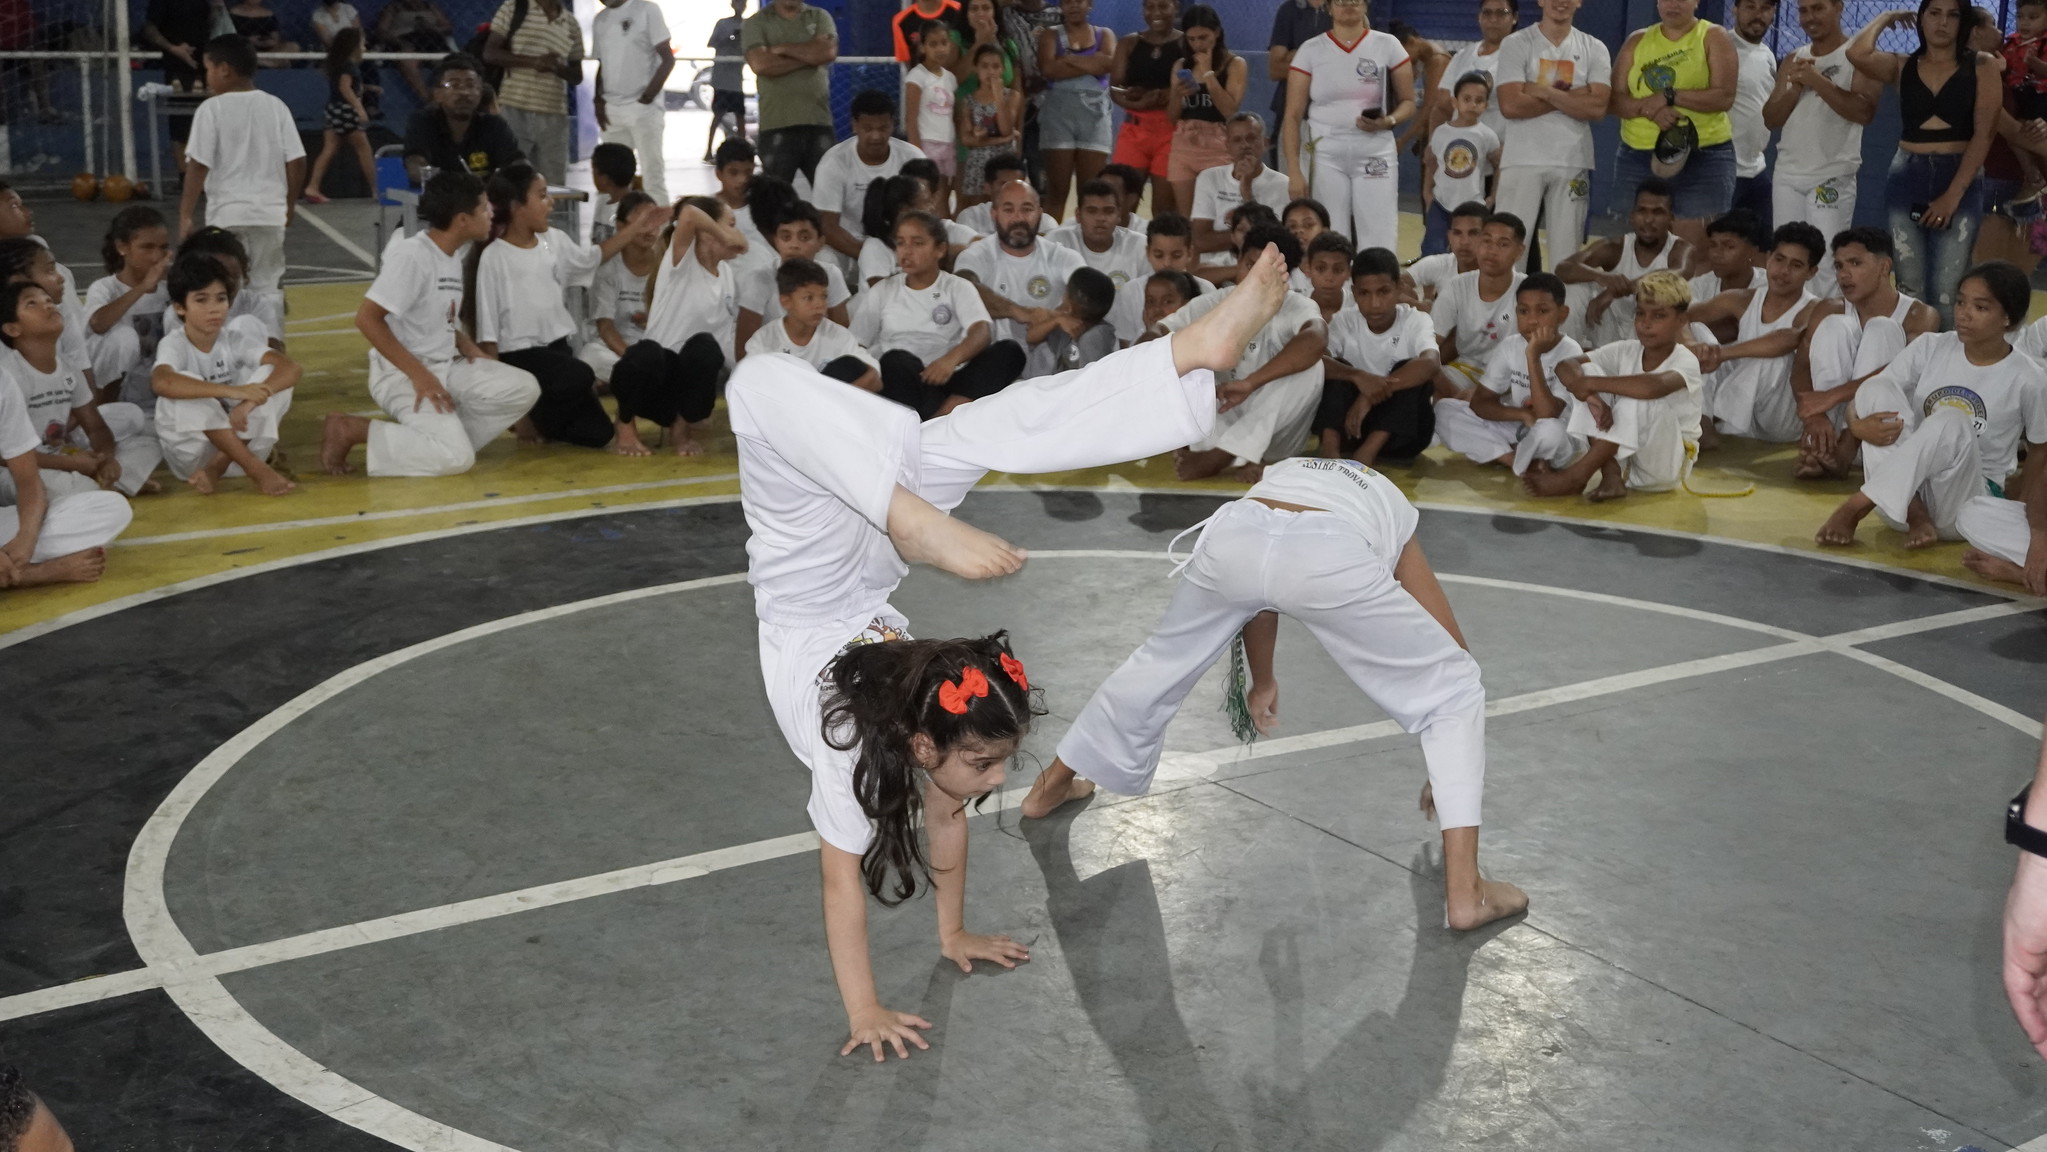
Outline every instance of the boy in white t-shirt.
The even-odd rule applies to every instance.
[[[1492,183],[1498,171],[1501,142],[1495,132],[1480,121],[1491,93],[1490,77],[1475,71],[1456,80],[1453,102],[1455,116],[1432,131],[1423,158],[1422,197],[1425,207],[1425,232],[1421,251],[1426,256],[1449,252],[1448,237],[1452,210],[1468,202],[1492,203]]]
[[[1485,222],[1492,212],[1483,201],[1467,201],[1449,210],[1446,237],[1446,250],[1437,254],[1420,257],[1405,267],[1402,278],[1402,301],[1425,312],[1431,311],[1439,292],[1457,276],[1478,269],[1477,253]]]
[[[1515,289],[1517,332],[1500,343],[1470,401],[1446,397],[1436,402],[1436,431],[1443,445],[1479,464],[1501,464],[1523,476],[1537,460],[1549,467],[1567,466],[1585,447],[1568,434],[1568,418],[1574,400],[1555,375],[1558,363],[1584,355],[1581,346],[1561,332],[1569,316],[1566,285],[1552,273],[1538,273],[1525,278]]]
[[[746,354],[789,355],[805,361],[821,373],[873,393],[882,390],[878,361],[856,340],[848,329],[827,316],[829,279],[824,268],[810,259],[794,258],[785,261],[773,274],[783,315],[761,326],[751,337],[745,349]]]
[[[60,351],[65,327],[61,306],[41,283],[20,279],[29,291],[7,294],[12,312],[0,314],[0,339],[10,351],[0,352],[0,389],[13,389],[23,398],[31,424],[42,438],[39,460],[45,487],[53,496],[113,489],[126,496],[157,489],[149,479],[162,455],[147,421],[133,405],[114,405],[123,435],[117,435],[95,402],[87,366]]]
[[[0,386],[0,462],[4,462],[5,481],[0,483],[0,589],[97,580],[105,568],[104,546],[120,534],[133,517],[128,501],[117,493],[95,490],[54,496],[44,487],[39,448],[42,440],[30,420],[24,398],[18,389]],[[20,298],[33,293],[49,299],[42,287],[23,281],[0,287],[0,316],[18,312]]]
[[[1523,486],[1531,495],[1545,497],[1579,495],[1595,474],[1601,483],[1586,497],[1595,503],[1625,497],[1629,491],[1667,491],[1687,483],[1699,440],[1703,413],[1703,380],[1696,357],[1677,341],[1687,332],[1690,286],[1679,272],[1659,269],[1636,282],[1635,338],[1610,342],[1587,355],[1555,364],[1556,379],[1580,402],[1570,414],[1566,431],[1590,444],[1581,457],[1559,469],[1540,461],[1532,462],[1523,476]]]
[[[296,487],[268,463],[301,368],[262,340],[227,325],[236,288],[234,277],[215,257],[195,254],[178,259],[167,278],[171,309],[181,323],[172,325],[158,345],[151,383],[159,398],[155,411],[157,430],[170,470],[201,493],[212,494],[217,481],[225,475],[247,475],[266,495],[284,495]]]
[[[475,464],[477,451],[513,425],[541,396],[534,376],[485,356],[458,323],[465,278],[455,252],[490,235],[492,211],[480,181],[467,172],[440,171],[425,185],[417,210],[427,229],[394,243],[356,315],[356,326],[370,342],[369,381],[371,395],[392,420],[371,420],[337,411],[326,415],[321,452],[322,465],[334,475],[349,472],[348,454],[355,445],[367,445],[367,472],[372,476],[433,476],[462,474]]]
[[[1207,282],[1193,276],[1195,256],[1190,223],[1183,215],[1169,212],[1160,214],[1147,224],[1145,254],[1151,275],[1164,271],[1187,272],[1197,295],[1209,288]],[[1150,275],[1134,279],[1118,288],[1116,301],[1109,314],[1109,322],[1116,332],[1119,342],[1126,346],[1144,339],[1149,325],[1145,318]]]
[[[666,115],[662,92],[675,64],[668,28],[660,5],[648,0],[605,0],[592,21],[593,50],[598,64],[593,109],[604,142],[627,145],[637,154],[645,191],[659,202],[666,202],[665,161],[662,144]]]
[[[256,51],[240,36],[222,36],[205,46],[205,79],[211,95],[195,110],[186,147],[184,189],[179,212],[179,236],[190,234],[199,221],[197,213],[202,190],[206,198],[205,223],[236,230],[251,258],[242,291],[264,299],[281,294],[280,282],[285,269],[283,239],[305,181],[305,151],[290,109],[277,97],[255,89]]]
[[[848,303],[851,297],[846,280],[836,263],[818,259],[824,247],[823,221],[817,208],[806,201],[794,201],[779,213],[766,246],[737,266],[736,302],[738,309],[734,335],[742,357],[755,332],[782,315],[774,272],[785,261],[800,259],[818,263],[827,277],[827,317],[842,327],[850,326]]]
[[[1433,434],[1432,383],[1439,370],[1433,327],[1428,316],[1399,301],[1399,260],[1387,249],[1371,248],[1357,254],[1349,266],[1354,307],[1337,313],[1330,325],[1324,385],[1313,428],[1319,439],[1319,454],[1325,458],[1347,457],[1362,464],[1376,463],[1382,456],[1409,461],[1428,447]]]

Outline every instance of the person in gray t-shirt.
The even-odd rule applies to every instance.
[[[1115,329],[1105,320],[1116,299],[1115,284],[1106,274],[1091,268],[1080,268],[1070,276],[1062,303],[1028,326],[1027,337],[1030,346],[1022,378],[1051,375],[1082,368],[1118,350],[1119,343]]]
[[[717,20],[707,44],[717,58],[710,71],[710,81],[713,92],[711,106],[712,117],[706,143],[705,163],[712,162],[717,133],[723,126],[728,138],[746,139],[746,123],[743,84],[743,16],[746,0],[732,0],[732,16]]]

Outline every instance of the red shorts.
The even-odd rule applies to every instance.
[[[1170,151],[1174,134],[1174,127],[1163,111],[1128,112],[1118,133],[1111,162],[1129,165],[1162,178],[1167,176]]]

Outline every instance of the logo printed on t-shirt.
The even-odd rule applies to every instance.
[[[1573,87],[1575,75],[1575,60],[1542,59],[1537,62],[1536,83],[1564,90],[1568,90]]]
[[[1031,298],[1041,300],[1047,298],[1051,288],[1051,284],[1048,278],[1042,275],[1033,276],[1027,283],[1026,292]]]
[[[1678,58],[1674,56],[1644,66],[1641,71],[1640,80],[1645,89],[1652,92],[1661,92],[1675,87],[1676,80],[1675,67],[1667,61]]]
[[[1987,421],[1987,406],[1979,394],[1968,388],[1956,384],[1939,388],[1928,395],[1923,403],[1923,416],[1930,417],[1941,408],[1950,408],[1962,412],[1970,418],[1976,431],[1981,432]]]
[[[1453,179],[1464,179],[1473,175],[1477,167],[1478,150],[1474,142],[1464,138],[1456,138],[1445,147],[1443,155],[1443,166],[1445,174]]]
[[[941,326],[951,325],[955,315],[948,304],[938,303],[931,312],[931,319],[934,324]]]

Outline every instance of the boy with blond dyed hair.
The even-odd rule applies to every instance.
[[[1634,339],[1615,340],[1586,355],[1558,362],[1555,377],[1580,403],[1571,413],[1568,432],[1589,442],[1585,453],[1559,469],[1539,461],[1530,464],[1522,482],[1531,495],[1549,497],[1579,495],[1596,474],[1600,483],[1586,498],[1595,502],[1622,498],[1630,491],[1665,492],[1685,484],[1697,452],[1703,413],[1703,378],[1695,355],[1677,342],[1686,332],[1692,292],[1685,278],[1675,271],[1661,270],[1642,276],[1635,285]]]

